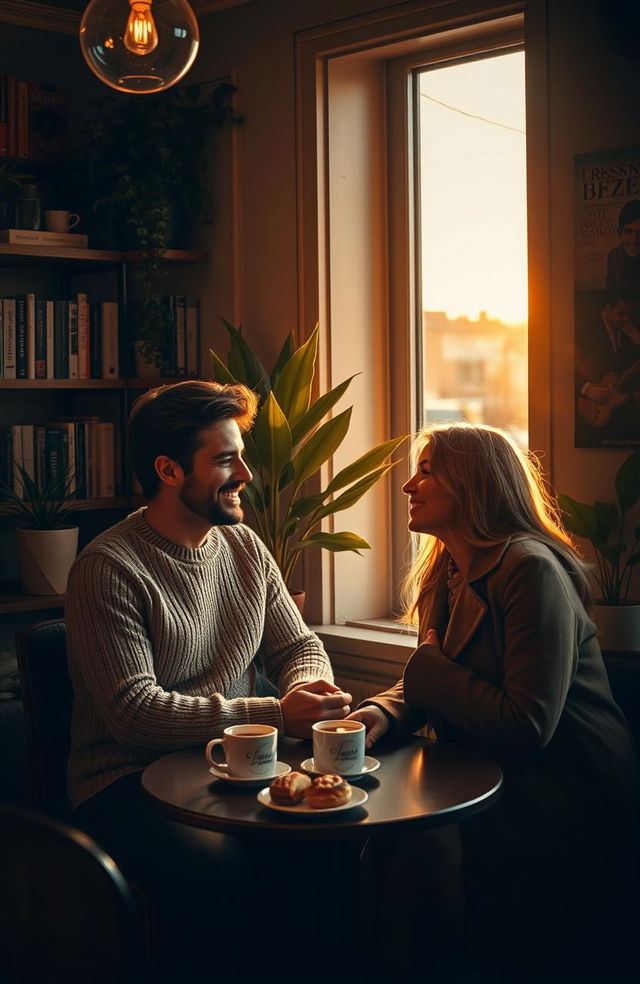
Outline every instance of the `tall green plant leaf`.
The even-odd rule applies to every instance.
[[[317,430],[301,448],[293,461],[295,472],[295,483],[297,488],[320,468],[334,453],[344,439],[349,427],[352,408],[348,408],[337,416],[328,421]]]
[[[355,375],[350,377],[319,398],[312,404],[307,412],[292,429],[292,440],[295,447],[309,434],[315,429],[345,393]]]
[[[395,462],[381,466],[352,486],[331,502],[324,506],[319,510],[315,519],[319,521],[327,516],[331,515],[349,508],[353,505],[382,478],[385,474],[393,468],[396,463]]]
[[[274,388],[282,370],[286,364],[291,358],[294,353],[294,341],[293,332],[290,332],[285,340],[271,375],[271,386]]]
[[[635,450],[622,464],[617,473],[615,480],[616,493],[621,510],[626,510],[632,507],[640,498],[640,450]]]
[[[232,374],[212,349],[209,349],[212,360],[213,369],[212,374],[214,381],[221,384],[236,384],[238,381]]]
[[[560,507],[564,515],[564,519],[571,532],[592,542],[598,535],[598,524],[594,506],[578,502],[566,494],[559,494],[557,498]]]
[[[238,380],[257,392],[264,400],[271,389],[269,376],[262,364],[244,338],[240,330],[236,328],[224,319],[221,319],[229,333],[231,342],[229,353],[229,369]]]
[[[403,442],[407,438],[404,437],[383,442],[375,446],[351,464],[347,466],[335,475],[327,488],[327,493],[332,493],[358,479],[380,466]]]
[[[294,552],[298,552],[311,546],[318,546],[334,552],[352,551],[358,553],[363,549],[371,549],[370,544],[366,540],[351,532],[344,532],[330,533],[318,532],[307,537],[299,541],[292,548]]]
[[[292,451],[291,434],[288,423],[273,393],[270,393],[258,413],[253,431],[253,436],[261,464],[267,471],[272,479],[273,486],[276,487],[281,473],[290,460]]]
[[[292,429],[308,410],[310,402],[317,355],[318,339],[318,325],[311,336],[292,356],[283,368],[274,389],[274,393]]]

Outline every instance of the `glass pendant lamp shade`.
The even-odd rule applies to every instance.
[[[195,16],[186,0],[92,0],[83,14],[80,29],[80,44],[83,56],[89,67],[100,80],[118,91],[141,94],[157,92],[172,86],[184,76],[193,63],[199,47],[199,30]]]

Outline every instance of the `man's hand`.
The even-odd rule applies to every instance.
[[[367,705],[362,708],[350,714],[348,718],[364,722],[366,729],[366,748],[370,749],[376,741],[386,733],[389,727],[389,721],[387,717],[381,709],[374,705]]]
[[[285,734],[299,738],[310,738],[312,724],[320,720],[342,719],[349,713],[352,697],[330,682],[323,680],[317,680],[312,682],[300,684],[288,691],[280,703],[283,717]]]

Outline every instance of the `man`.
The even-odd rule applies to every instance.
[[[619,245],[610,251],[607,257],[607,266],[605,288],[610,289],[640,289],[640,200],[633,200],[624,204],[620,210],[618,222]]]
[[[636,397],[640,384],[640,333],[637,326],[637,314],[633,296],[624,291],[611,291],[604,297],[598,325],[591,324],[591,317],[583,304],[576,314],[576,446],[603,446],[609,444],[624,444],[640,438],[640,419],[638,415]]]
[[[90,831],[132,880],[150,888],[158,903],[162,938],[167,950],[167,980],[198,980],[210,951],[208,932],[226,935],[237,966],[238,952],[232,938],[240,923],[237,913],[225,921],[250,885],[249,865],[240,846],[229,837],[191,829],[163,818],[142,792],[139,775],[147,764],[168,751],[207,742],[229,725],[252,722],[275,725],[281,733],[305,738],[317,719],[343,717],[349,712],[351,697],[333,684],[331,666],[318,638],[306,628],[290,598],[274,559],[243,521],[239,495],[252,476],[242,458],[242,434],[254,421],[257,398],[243,386],[222,386],[213,382],[187,381],[150,390],[135,402],[129,421],[129,452],[148,505],[97,537],[77,558],[69,579],[66,615],[70,672],[75,692],[68,787],[79,825]],[[280,695],[256,697],[257,658]],[[210,967],[222,970],[224,953]]]

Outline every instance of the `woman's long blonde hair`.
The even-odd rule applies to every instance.
[[[435,481],[457,500],[457,519],[461,532],[471,545],[481,547],[499,543],[514,535],[528,535],[547,545],[557,556],[571,575],[580,598],[588,609],[592,602],[586,566],[563,525],[557,503],[545,484],[538,459],[533,453],[521,450],[508,434],[492,426],[455,423],[429,426],[419,433],[414,443],[412,458],[417,459],[425,445],[429,444],[430,471]],[[403,583],[402,600],[405,613],[402,620],[415,624],[420,600],[438,583],[447,560],[445,547],[441,540],[429,534],[420,534],[417,555]]]

